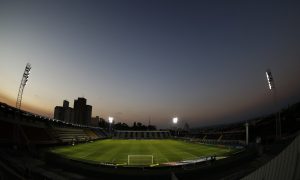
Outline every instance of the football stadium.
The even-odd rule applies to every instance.
[[[300,1],[249,1],[155,0],[32,0],[28,1],[0,0],[0,180],[274,180],[300,180],[300,48]]]
[[[282,137],[279,141],[274,134],[275,128],[275,121],[273,113],[263,118],[257,118],[250,121],[217,126],[197,129],[188,132],[182,129],[172,130],[117,130],[113,128],[104,128],[74,124],[55,119],[45,117],[15,108],[1,102],[0,116],[1,150],[0,156],[1,174],[2,179],[116,179],[120,178],[131,179],[203,179],[263,179],[267,177],[271,179],[299,179],[298,155],[300,148],[298,113],[300,109],[299,103],[289,107],[282,112],[282,116],[291,118],[282,124]],[[282,169],[283,165],[288,169]]]

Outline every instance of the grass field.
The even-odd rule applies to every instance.
[[[202,156],[206,156],[215,155],[220,156],[228,153],[233,150],[225,147],[219,147],[207,145],[197,144],[182,141],[174,140],[110,140],[101,140],[90,143],[82,144],[71,146],[58,147],[50,150],[53,152],[64,156],[68,158],[91,162],[92,163],[107,163],[122,164],[127,163],[128,155],[153,155],[154,163],[159,163],[176,162],[184,160],[188,160],[197,159]]]

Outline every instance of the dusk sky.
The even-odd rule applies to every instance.
[[[16,1],[12,0],[0,1],[0,101],[15,106],[20,81],[27,62],[31,63],[32,69],[23,97],[22,109],[52,117],[55,106],[61,105],[64,99],[69,100],[72,107],[75,98],[85,97],[88,104],[93,106],[93,116],[99,115],[105,119],[109,116],[114,116],[116,121],[131,124],[135,121],[147,123],[151,117],[151,123],[160,127],[170,127],[172,116],[178,116],[181,123],[186,122],[193,127],[245,120],[272,112],[272,97],[268,89],[265,71],[270,68],[274,76],[278,103],[283,106],[300,100],[300,1],[207,1],[141,0],[131,1],[123,0],[91,1],[59,0]]]

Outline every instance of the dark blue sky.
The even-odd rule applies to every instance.
[[[274,75],[278,100],[282,105],[299,100],[300,90],[299,76],[300,8],[299,1],[123,1],[0,1],[0,73],[1,77],[0,100],[12,104],[17,94],[19,81],[26,62],[32,62],[32,74],[24,95],[24,108],[36,112],[51,116],[55,105],[61,105],[63,98],[72,101],[79,96],[84,96],[93,107],[93,115],[99,115],[105,118],[111,114],[118,121],[130,122],[137,121],[148,122],[149,116],[154,124],[163,127],[169,127],[172,116],[179,116],[180,122],[188,122],[193,126],[197,126],[242,120],[271,112],[272,99],[267,88],[265,70],[270,67]]]

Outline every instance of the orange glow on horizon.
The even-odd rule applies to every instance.
[[[38,105],[31,104],[27,102],[22,102],[21,109],[29,112],[34,113],[45,116],[52,117],[53,115],[53,111],[52,113],[51,108],[43,105],[38,106]],[[0,102],[5,103],[11,106],[15,107],[16,105],[16,99],[15,99],[0,92]]]

